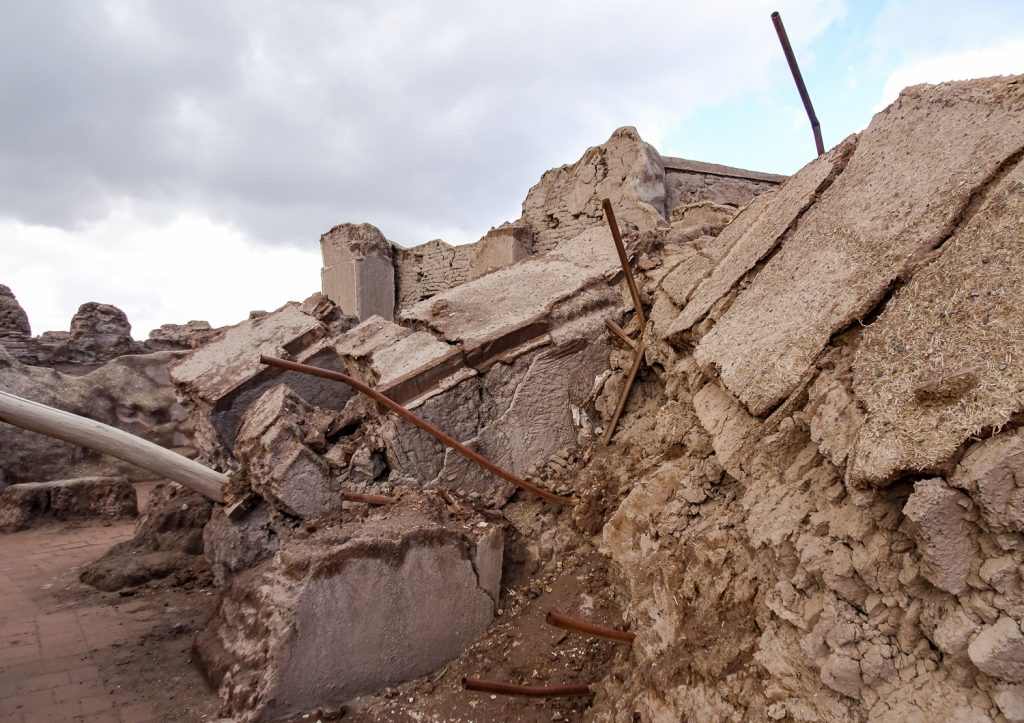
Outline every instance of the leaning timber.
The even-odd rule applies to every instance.
[[[176,453],[126,432],[96,421],[0,391],[0,420],[22,428],[104,453],[133,464],[186,486],[217,502],[224,502],[224,490],[228,482],[227,476]]]

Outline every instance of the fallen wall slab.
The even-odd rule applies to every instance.
[[[804,216],[793,233],[696,348],[696,361],[716,369],[727,386],[757,415],[764,415],[792,392],[833,335],[872,310],[902,274],[907,274],[924,255],[943,243],[963,219],[974,196],[996,177],[1004,164],[1024,150],[1024,86],[1012,79],[997,78],[965,85],[917,86],[904,91],[897,102],[877,115],[861,136],[849,165]]]
[[[236,577],[223,597],[213,625],[197,637],[196,648],[201,663],[219,690],[228,712],[242,720],[270,720],[308,710],[311,704],[341,704],[353,697],[426,674],[457,655],[487,627],[494,615],[501,573],[503,536],[501,528],[474,517],[452,518],[440,502],[424,496],[408,494],[387,513],[286,544],[274,558]]]

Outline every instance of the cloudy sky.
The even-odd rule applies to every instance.
[[[811,134],[769,20],[770,10],[781,10],[830,146],[860,128],[906,84],[1024,71],[1024,2],[1001,0],[719,0],[715,3],[527,0],[515,4],[460,0],[323,1],[137,0],[0,0],[0,282],[10,286],[29,313],[34,332],[67,328],[71,314],[85,300],[112,303],[126,310],[138,339],[161,323],[206,319],[219,326],[319,290],[319,235],[340,221],[371,222],[404,246],[440,237],[452,243],[473,242],[492,226],[519,216],[520,202],[545,169],[575,160],[621,125],[634,126],[664,154],[789,174],[813,157]]]

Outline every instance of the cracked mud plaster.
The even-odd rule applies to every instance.
[[[1014,414],[1020,402],[1017,358],[1022,306],[994,269],[1016,269],[1021,253],[1015,153],[1021,144],[1024,78],[1001,78],[910,89],[862,135],[849,165],[814,202],[768,264],[732,284],[736,302],[694,329],[698,349],[672,338],[660,352],[667,403],[656,412],[656,426],[680,425],[676,440],[623,451],[635,482],[603,529],[604,546],[628,621],[637,632],[631,660],[615,667],[600,683],[591,716],[596,720],[864,720],[1021,720],[1024,600],[1020,571],[1024,558],[1024,448]],[[880,316],[833,337],[831,324],[800,363],[777,358],[811,317],[841,319],[840,307],[812,301],[845,299],[871,309],[895,273],[909,270]],[[947,366],[951,383],[933,383],[934,353],[972,363]],[[787,287],[766,285],[799,250],[806,263],[787,269]],[[772,202],[766,195],[735,219],[744,228]],[[898,237],[911,249],[890,255],[871,246]],[[940,254],[909,260],[914,246],[942,245]],[[926,428],[910,446],[898,448],[909,424]],[[896,198],[891,174],[914,175]],[[935,137],[966,138],[965,144],[935,144]],[[854,485],[849,470],[870,470]],[[627,414],[622,425],[649,424]],[[949,175],[970,183],[953,189]]]
[[[893,105],[876,115],[869,127],[861,134],[852,158],[836,180],[804,216],[797,228],[697,347],[696,360],[714,369],[751,412],[761,417],[777,406],[796,386],[835,333],[868,314],[917,255],[940,244],[978,191],[993,180],[1004,162],[1024,147],[1024,87],[1003,77],[971,83],[907,88]]]

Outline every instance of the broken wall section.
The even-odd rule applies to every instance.
[[[225,713],[246,721],[275,719],[309,710],[311,705],[341,704],[356,696],[409,680],[438,668],[468,646],[493,620],[500,592],[503,540],[503,528],[461,508],[450,507],[438,497],[408,491],[398,502],[362,521],[321,531],[291,543],[283,553],[238,577],[222,599],[214,622],[196,640],[196,655],[225,703]]]
[[[778,187],[788,176],[773,174],[672,157],[662,157],[665,172],[666,204],[669,214],[678,207],[703,202],[742,207],[746,205],[755,197]]]
[[[697,292],[679,302],[676,333],[653,324],[647,330],[669,396],[655,424],[690,428],[666,462],[658,448],[644,450],[636,485],[603,530],[604,542],[636,629],[635,667],[608,676],[595,715],[613,720],[637,712],[649,719],[791,718],[798,720],[1024,720],[1024,588],[1020,577],[1024,532],[1021,366],[1022,299],[1010,281],[1021,274],[1024,77],[913,87],[873,120],[853,147],[829,152],[786,182],[776,195],[757,199],[719,236],[733,242],[711,271],[697,273]],[[907,176],[899,197],[885,192],[896,173]],[[650,422],[626,416],[624,428]]]
[[[476,243],[456,246],[437,240],[406,249],[385,239],[378,229],[368,225],[342,224],[320,238],[323,255],[323,292],[347,313],[364,320],[375,314],[390,320],[415,303],[535,254],[547,253],[584,232],[605,224],[601,201],[610,198],[623,233],[667,227],[674,211],[688,205],[705,202],[737,207],[776,187],[786,177],[675,158],[663,159],[654,148],[642,140],[634,127],[618,128],[605,143],[588,149],[579,161],[546,172],[528,192],[519,220],[492,229]],[[394,271],[388,271],[385,261],[389,259]]]

